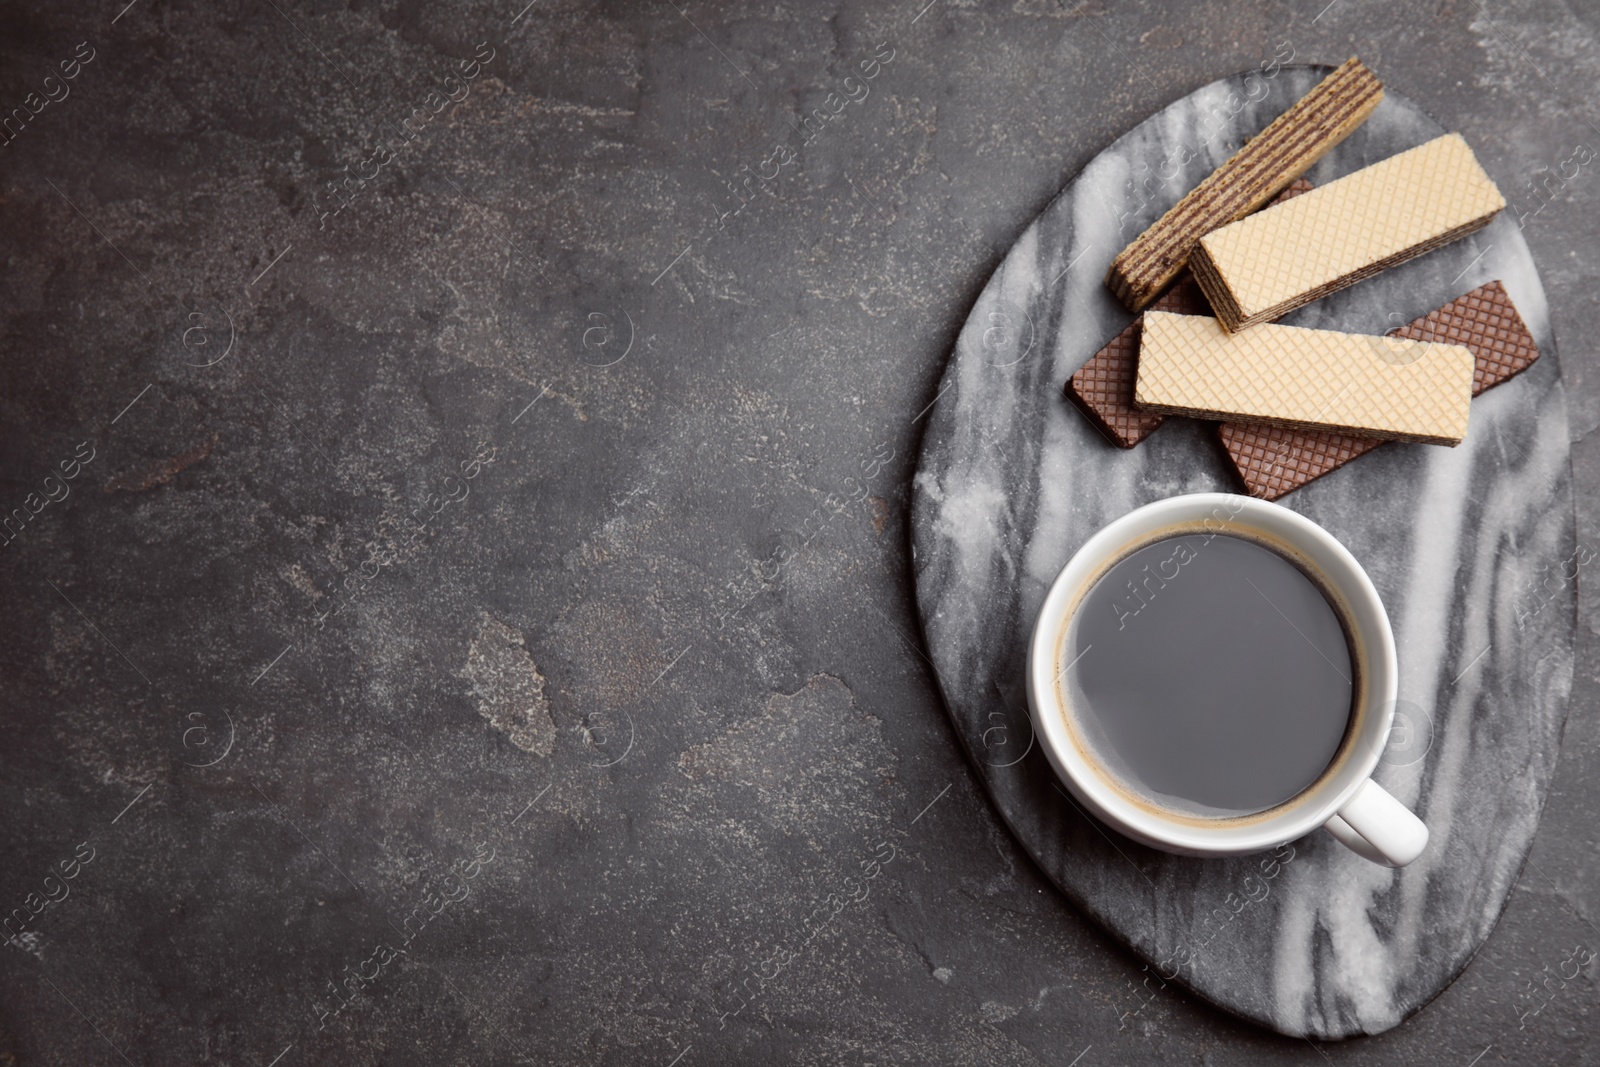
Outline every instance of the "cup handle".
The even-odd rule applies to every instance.
[[[1429,831],[1422,821],[1373,780],[1365,780],[1344,807],[1327,821],[1325,828],[1340,842],[1365,859],[1388,867],[1403,867],[1418,858],[1428,843]]]

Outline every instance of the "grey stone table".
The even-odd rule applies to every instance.
[[[726,4],[174,2],[67,2],[0,10],[0,515],[13,518],[1,551],[0,886],[0,1064],[357,1064],[1076,1063],[1594,1063],[1595,976],[1569,963],[1600,921],[1594,604],[1584,576],[1567,728],[1532,849],[1489,939],[1438,999],[1382,1035],[1311,1047],[1149,979],[1144,962],[1065,897],[1012,834],[949,723],[915,612],[908,517],[912,479],[949,354],[988,277],[1040,212],[1109,143],[1176,98],[1283,52],[1293,64],[1363,56],[1395,90],[1468,139],[1519,213],[1544,281],[1568,399],[1578,545],[1595,544],[1599,183],[1577,146],[1600,146],[1588,92],[1599,74],[1594,14],[1557,5],[1005,2]]]
[[[1557,758],[1571,684],[1575,578],[1589,554],[1573,544],[1565,401],[1541,283],[1513,218],[1312,305],[1283,320],[1292,325],[1381,334],[1491,280],[1501,279],[1542,349],[1534,368],[1475,402],[1467,441],[1455,448],[1391,444],[1291,494],[1281,502],[1328,528],[1362,560],[1388,610],[1400,652],[1399,731],[1376,778],[1430,825],[1430,849],[1399,872],[1367,863],[1320,832],[1274,853],[1219,862],[1166,855],[1106,831],[1061,791],[1036,741],[1022,684],[1028,639],[1049,585],[1074,551],[1100,527],[1134,507],[1182,492],[1239,490],[1209,423],[1174,418],[1134,451],[1116,449],[1061,396],[1061,384],[1130,320],[1100,280],[1119,249],[1332,69],[1270,65],[1202,88],[1155,114],[1097,156],[1020,238],[978,299],[960,335],[926,435],[912,512],[918,597],[929,645],[952,716],[1004,818],[1043,869],[1082,907],[1147,958],[1157,985],[1178,979],[1217,1004],[1290,1035],[1335,1038],[1385,1031],[1439,993],[1491,933],[1530,846]],[[1392,90],[1367,122],[1308,173],[1320,185],[1445,132]]]

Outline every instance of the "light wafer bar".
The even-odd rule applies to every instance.
[[[1214,318],[1147,311],[1143,321],[1134,403],[1166,414],[1186,414],[1227,421],[1264,422],[1307,429],[1336,430],[1356,435],[1454,445],[1465,436],[1474,365],[1472,351],[1462,346],[1267,324],[1239,334],[1228,334]]]
[[[1499,280],[1474,290],[1402,328],[1395,335],[1417,340],[1462,344],[1474,354],[1473,396],[1518,375],[1539,357],[1537,345]],[[1329,432],[1310,432],[1257,424],[1222,423],[1219,427],[1220,440],[1250,494],[1269,501],[1277,499],[1381,445],[1379,440]]]
[[[1125,449],[1134,447],[1162,423],[1167,416],[1138,409],[1132,404],[1137,367],[1140,317],[1131,323],[1079,368],[1066,383],[1065,393],[1110,442]],[[1184,270],[1172,287],[1161,295],[1149,306],[1149,310],[1195,315],[1209,314],[1210,308],[1192,277]],[[1315,188],[1309,180],[1300,177],[1280,193],[1274,202],[1280,202]]]
[[[1319,298],[1483,228],[1504,208],[1506,202],[1459,134],[1448,134],[1342,177],[1307,194],[1204,235],[1191,256],[1190,267],[1220,322],[1231,332],[1274,319]]]
[[[1371,71],[1352,56],[1245,145],[1118,254],[1111,264],[1105,281],[1126,307],[1135,312],[1146,308],[1185,266],[1198,240],[1206,233],[1254,212],[1302,174],[1371,115],[1383,96],[1383,85]]]

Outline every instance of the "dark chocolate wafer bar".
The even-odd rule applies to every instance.
[[[1109,268],[1106,283],[1127,308],[1135,312],[1145,309],[1185,266],[1200,239],[1206,234],[1258,210],[1364,122],[1383,98],[1383,85],[1372,72],[1352,56],[1245,145],[1118,254]]]
[[[1168,416],[1139,409],[1132,403],[1136,381],[1140,330],[1143,318],[1142,313],[1110,342],[1087,361],[1066,383],[1065,394],[1111,442],[1124,449],[1132,448],[1157,428]],[[1148,309],[1187,315],[1204,315],[1210,311],[1196,283],[1187,274]]]
[[[1474,354],[1473,396],[1522,372],[1538,358],[1537,346],[1500,281],[1491,282],[1393,332],[1395,336],[1410,340],[1466,345]],[[1309,432],[1260,424],[1222,423],[1218,429],[1223,445],[1251,495],[1272,501],[1341,466],[1383,443],[1375,439],[1330,432]]]
[[[1167,416],[1138,409],[1133,404],[1142,313],[1076,372],[1067,383],[1065,393],[1110,441],[1121,448],[1132,448],[1162,423]],[[1188,315],[1209,315],[1210,308],[1194,279],[1185,271],[1173,286],[1155,300],[1147,310],[1164,311]],[[1299,177],[1273,201],[1281,202],[1311,190],[1314,186],[1310,181]]]

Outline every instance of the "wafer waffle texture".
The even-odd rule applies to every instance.
[[[1461,344],[1472,350],[1474,358],[1473,396],[1518,375],[1539,357],[1537,345],[1500,281],[1496,280],[1472,291],[1397,331],[1395,335],[1421,341]],[[1330,432],[1311,432],[1257,424],[1223,423],[1217,427],[1222,444],[1250,495],[1272,501],[1338,468],[1383,443],[1378,440]]]
[[[1304,195],[1202,236],[1190,259],[1191,270],[1224,328],[1234,332],[1270,320],[1388,268],[1442,246],[1484,227],[1505,207],[1505,200],[1459,134],[1447,134],[1324,185]]]
[[[1165,420],[1166,415],[1137,408],[1133,403],[1142,316],[1131,323],[1068,379],[1065,393],[1112,444],[1125,449],[1134,447]],[[1205,315],[1209,310],[1198,287],[1191,278],[1185,277],[1155,301],[1150,310],[1186,315]]]
[[[1383,99],[1383,85],[1372,72],[1352,56],[1245,145],[1118,254],[1108,270],[1106,282],[1124,305],[1136,312],[1148,306],[1185,266],[1201,236],[1255,211],[1300,176],[1365,120]]]
[[[1228,334],[1214,318],[1147,311],[1143,322],[1134,403],[1155,411],[1231,421],[1262,422],[1307,429],[1340,431],[1354,435],[1454,445],[1466,434],[1474,361],[1471,351],[1462,346],[1268,324],[1239,334]]]
[[[1133,321],[1079,368],[1067,381],[1064,392],[1110,442],[1125,449],[1134,447],[1162,423],[1167,416],[1138,409],[1133,402],[1137,366],[1140,318]],[[1195,315],[1209,314],[1210,310],[1197,284],[1187,272],[1181,272],[1176,282],[1149,306],[1149,310]],[[1272,201],[1277,203],[1309,191],[1315,186],[1308,179],[1298,178]]]

